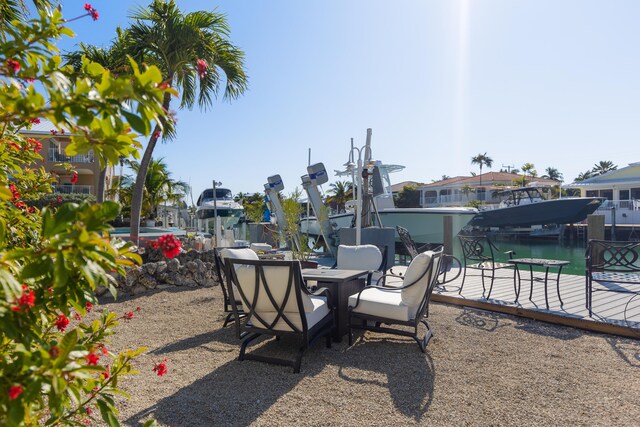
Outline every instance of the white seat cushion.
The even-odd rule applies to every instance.
[[[380,266],[382,262],[382,255],[379,249],[374,245],[363,245],[355,246],[339,245],[337,255],[337,269],[358,270],[377,270]]]
[[[255,260],[259,260],[258,255],[252,250],[248,248],[241,248],[237,249],[229,248],[225,248],[220,251],[220,255],[222,259],[232,258],[233,259]]]
[[[230,248],[225,248],[220,251],[220,256],[223,261],[228,258],[234,259],[255,260],[259,260],[259,258],[255,252],[248,248],[240,248],[236,249]],[[236,286],[232,283],[233,292],[235,301],[237,305],[241,303],[241,298]]]
[[[417,310],[417,307],[411,307],[403,303],[400,290],[384,290],[374,287],[369,287],[362,291],[358,305],[353,310],[353,312],[364,313],[379,317],[393,319],[403,321],[407,321],[413,318]],[[358,294],[350,295],[348,302],[351,307],[355,306]]]
[[[402,290],[401,298],[404,304],[417,307],[425,294],[431,278],[432,271],[427,274],[424,273],[428,267],[432,257],[433,251],[426,251],[413,258],[404,275],[403,287],[409,285],[415,282],[419,279],[417,283]]]
[[[310,329],[327,315],[328,315],[330,311],[325,297],[315,296],[308,296],[311,308],[310,310],[305,310],[308,330]],[[268,311],[266,312],[260,312],[259,316],[268,324],[264,325],[254,315],[251,320],[254,327],[262,327],[267,328],[275,319],[278,312]],[[302,324],[299,313],[295,312],[285,312],[287,318],[298,330],[302,331]],[[274,327],[275,330],[286,331],[294,331],[281,317]]]

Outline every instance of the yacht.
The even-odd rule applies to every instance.
[[[479,227],[518,227],[536,225],[559,224],[574,224],[583,221],[588,215],[593,213],[603,202],[604,198],[594,197],[567,198],[546,200],[538,187],[524,187],[507,190],[500,193],[504,198],[495,209],[481,210],[476,217],[471,220],[469,225]]]
[[[196,204],[196,216],[198,227],[198,231],[214,233],[215,227],[215,216],[220,217],[222,229],[231,229],[238,223],[244,214],[244,210],[242,205],[234,201],[231,190],[224,188],[216,188],[214,193],[214,188],[208,188],[203,191],[198,198]]]

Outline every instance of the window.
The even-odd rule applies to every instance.
[[[631,188],[630,192],[631,194],[631,199],[640,199],[640,188]]]
[[[630,191],[627,189],[623,189],[625,190],[619,190],[619,200],[629,200],[630,196]]]
[[[599,197],[599,193],[598,190],[587,190],[586,193],[586,197]]]

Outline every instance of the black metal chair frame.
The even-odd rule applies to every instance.
[[[495,274],[496,270],[505,269],[512,269],[514,272],[514,286],[515,288],[516,270],[513,264],[498,262],[495,255],[499,250],[491,240],[486,235],[480,236],[458,236],[461,244],[464,262],[464,272],[462,282],[458,293],[461,294],[466,278],[469,275],[466,270],[480,270],[482,279],[483,293],[482,297],[485,298],[486,289],[485,284],[486,271],[491,271],[491,280],[489,290],[487,294],[486,299],[490,298],[495,278]],[[503,253],[509,256],[509,259],[513,259],[514,251],[507,251]]]
[[[462,265],[459,259],[455,256],[443,253],[438,278],[437,286],[446,284],[455,280],[460,276],[462,269]],[[400,240],[404,246],[407,252],[412,259],[420,253],[430,250],[437,250],[444,245],[437,243],[428,243],[423,245],[418,248],[407,229],[401,226],[397,225],[396,230],[399,236]],[[447,275],[451,269],[451,267],[456,265],[458,266],[457,272],[453,276],[447,279]]]
[[[230,282],[228,287],[231,291],[232,298],[234,289],[230,284],[234,283],[242,301],[249,309],[239,321],[241,330],[248,335],[241,344],[239,360],[252,360],[293,367],[294,373],[300,373],[302,355],[305,350],[319,338],[325,336],[327,348],[331,348],[332,330],[335,326],[335,322],[331,294],[327,288],[321,288],[313,293],[307,290],[302,275],[299,261],[284,261],[227,259]],[[274,336],[278,340],[283,337],[293,337],[298,338],[300,345],[295,360],[291,360],[246,353],[247,345],[262,335]],[[330,313],[309,329],[302,299],[302,293],[312,296],[326,296]],[[280,304],[273,297],[272,287],[282,286],[282,283],[274,284],[267,283],[264,271],[264,267],[289,267],[289,272],[284,299]],[[255,276],[253,300],[249,300],[239,283],[235,266],[254,266],[256,272]],[[272,322],[266,322],[255,309],[261,292],[265,292],[274,310],[277,314]],[[290,298],[295,298],[298,308],[302,328],[297,328],[284,310]],[[285,331],[273,329],[279,321],[283,321],[293,330]],[[260,322],[252,322],[253,317]]]
[[[415,285],[420,282],[425,275],[430,274],[433,269],[438,269],[442,258],[442,247],[439,250],[434,252],[429,263],[418,279],[408,284],[398,287],[389,287],[378,284],[383,280],[384,276],[380,278],[376,284],[365,288],[359,292],[354,306],[349,306],[349,345],[353,345],[353,336],[352,329],[359,329],[405,336],[413,338],[418,344],[420,351],[424,353],[429,342],[433,334],[433,332],[427,320],[429,312],[429,305],[432,293],[437,281],[437,274],[433,274],[419,305],[414,318],[408,321],[403,321],[381,317],[365,313],[354,312],[353,310],[359,305],[362,292],[369,288],[374,287],[382,291],[397,292]],[[411,326],[415,329],[412,332],[381,326],[383,324],[389,325],[394,324],[406,326]],[[418,328],[421,323],[426,327],[426,334],[421,340],[418,335]],[[386,274],[385,276],[398,278],[402,276],[392,274]],[[368,324],[368,321],[374,321],[375,325]],[[356,319],[361,321],[361,323],[353,323]]]
[[[239,320],[246,316],[241,305],[237,306],[232,296],[227,287],[232,285],[227,283],[228,271],[228,266],[221,257],[220,250],[225,249],[222,247],[218,248],[214,248],[214,256],[216,273],[223,293],[224,303],[224,311],[227,315],[223,324],[224,328],[233,320],[236,330],[236,334],[237,338],[241,338],[240,327]],[[234,247],[229,249],[241,249],[246,247]]]
[[[374,245],[379,249],[382,255],[382,260],[380,265],[377,269],[373,271],[369,271],[367,275],[366,286],[369,286],[371,283],[373,273],[377,271],[384,273],[387,268],[387,261],[388,249],[387,245]],[[337,258],[336,261],[331,268],[336,270],[337,266]]]
[[[640,266],[638,262],[640,258],[640,242],[607,241],[603,240],[589,240],[585,254],[586,266],[585,282],[586,304],[590,316],[592,316],[593,292],[610,292],[640,294],[640,288],[638,291],[623,289],[610,289],[594,288],[593,282],[601,283],[640,284]]]

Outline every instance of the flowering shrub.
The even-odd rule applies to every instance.
[[[106,287],[115,295],[113,272],[122,274],[125,268],[141,261],[138,255],[130,251],[131,244],[110,242],[106,237],[109,227],[106,223],[117,217],[119,209],[117,204],[64,203],[56,197],[53,202],[40,208],[34,204],[48,194],[57,177],[33,166],[40,157],[41,142],[23,137],[19,131],[43,118],[52,122],[57,129],[69,129],[73,133],[66,155],[86,154],[91,149],[102,164],[117,164],[120,157],[138,157],[139,135],[150,135],[152,122],[167,123],[167,115],[162,108],[163,95],[176,93],[169,86],[160,90],[161,72],[153,67],[142,70],[131,60],[131,75],[115,76],[101,66],[84,58],[79,72],[62,65],[54,40],[72,34],[58,9],[41,11],[39,17],[27,23],[16,21],[5,27],[0,39],[0,425],[83,425],[98,415],[107,425],[118,425],[113,395],[123,392],[117,388],[119,377],[135,373],[130,362],[145,348],[115,354],[107,351],[108,338],[119,321],[132,318],[128,314],[120,317],[105,310],[90,322],[85,321],[85,314],[95,309],[97,285]],[[97,20],[98,12],[90,5],[85,5],[86,15]]]
[[[179,240],[172,234],[168,234],[160,237],[155,243],[154,247],[161,249],[163,253],[166,257],[171,259],[178,255],[181,251],[181,244]]]

